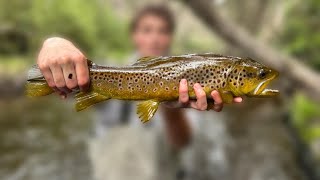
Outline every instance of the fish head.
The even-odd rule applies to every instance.
[[[242,95],[253,96],[258,97],[259,96],[263,97],[274,96],[280,92],[278,90],[266,89],[270,82],[277,78],[279,76],[279,72],[274,69],[257,62],[249,58],[243,60],[237,65],[233,69],[229,78],[229,84],[235,92],[235,95]]]

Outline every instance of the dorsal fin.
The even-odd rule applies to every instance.
[[[143,57],[139,59],[133,64],[131,65],[140,65],[146,62],[151,61],[151,60],[156,58],[157,57],[149,56],[145,56],[147,57]]]
[[[239,58],[229,56],[225,56],[217,54],[210,53],[206,53],[204,54],[188,54],[177,56],[169,56],[151,57],[145,57],[138,60],[137,61],[136,63],[132,64],[132,66],[139,66],[141,67],[154,66],[166,63],[174,63],[180,61],[194,61],[208,59],[217,59],[221,60],[226,59],[231,59],[238,60]]]

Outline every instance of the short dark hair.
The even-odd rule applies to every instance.
[[[174,17],[171,11],[167,6],[163,5],[149,5],[139,10],[133,18],[130,24],[129,29],[132,34],[136,29],[138,24],[141,19],[148,15],[153,15],[158,17],[162,19],[167,23],[168,29],[170,33],[173,33],[175,29],[175,22]]]

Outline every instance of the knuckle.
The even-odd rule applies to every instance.
[[[73,59],[76,63],[84,63],[85,61],[85,60],[84,56],[80,55],[75,55],[74,54]]]
[[[46,63],[38,63],[38,68],[39,66],[40,70],[44,70],[49,68],[48,67]]]
[[[200,92],[202,93],[199,93],[198,98],[202,99],[206,98],[206,94],[204,92]]]
[[[52,59],[54,60],[50,60],[48,64],[48,66],[55,66],[59,65],[59,59]]]
[[[188,93],[188,89],[184,88],[180,88],[179,91],[179,93],[184,94]]]
[[[61,65],[66,64],[70,62],[70,59],[68,55],[65,55],[61,57],[58,61],[59,64]]]

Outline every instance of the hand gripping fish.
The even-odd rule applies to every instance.
[[[137,106],[137,113],[143,123],[148,122],[154,115],[157,110],[160,103],[170,101],[177,101],[179,96],[179,81],[182,79],[187,79],[188,83],[190,99],[196,99],[195,93],[192,87],[196,83],[200,83],[207,95],[208,100],[208,106],[212,106],[213,102],[210,93],[214,90],[218,91],[224,103],[231,103],[234,96],[263,97],[272,97],[278,94],[278,90],[265,89],[267,85],[278,76],[278,72],[249,58],[243,58],[206,53],[207,54],[191,54],[178,56],[156,57],[147,57],[139,59],[136,63],[130,66],[122,67],[114,67],[100,66],[93,63],[89,63],[90,76],[91,82],[89,91],[85,92],[78,92],[75,96],[75,107],[78,112],[97,103],[110,99],[142,101]],[[34,66],[29,72],[26,87],[26,95],[30,97],[35,97],[49,95],[55,91],[48,86],[38,67]]]

